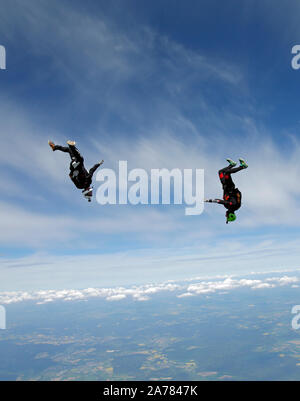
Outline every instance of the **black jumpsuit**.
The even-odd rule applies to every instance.
[[[87,189],[91,186],[92,182],[92,178],[94,173],[100,165],[100,163],[95,164],[88,172],[84,165],[84,159],[81,155],[76,147],[72,145],[68,145],[68,147],[64,147],[59,145],[55,145],[53,150],[59,150],[63,152],[69,153],[71,159],[70,168],[70,172],[69,176],[75,185],[78,189]]]
[[[231,177],[231,174],[235,173],[245,168],[242,166],[235,168],[229,166],[219,170],[219,177],[222,184],[223,190],[223,200],[218,200],[218,203],[223,204],[229,213],[233,213],[241,207],[241,192],[236,188],[234,183]]]

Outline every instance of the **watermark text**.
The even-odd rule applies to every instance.
[[[300,305],[294,305],[291,311],[292,314],[296,314],[296,315],[292,320],[292,327],[294,330],[298,330],[300,327]]]
[[[178,205],[184,204],[189,206],[185,208],[185,215],[198,215],[202,213],[204,209],[204,169],[196,169],[194,175],[192,169],[185,169],[182,171],[177,168],[170,170],[165,168],[161,169],[151,169],[150,174],[145,170],[140,168],[133,169],[128,172],[127,161],[119,161],[119,170],[117,175],[113,169],[102,169],[97,174],[96,181],[103,182],[98,189],[96,195],[97,202],[102,205],[108,204],[113,205],[117,204],[148,205],[146,204],[156,205],[160,204],[165,205],[173,204]]]
[[[6,48],[4,46],[0,45],[0,69],[2,70],[6,70]]]
[[[0,330],[5,330],[6,328],[6,311],[5,307],[0,305]]]

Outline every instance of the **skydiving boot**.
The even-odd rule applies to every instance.
[[[49,139],[48,143],[50,147],[51,147],[54,152],[55,149],[55,144],[51,141]]]
[[[91,201],[93,194],[93,187],[89,187],[89,188],[82,190],[83,196],[89,201],[87,202],[91,202]]]
[[[230,166],[231,167],[235,167],[237,163],[232,160],[228,158],[229,159],[226,159],[228,162]]]
[[[241,167],[245,168],[249,167],[248,166],[244,160],[240,158],[239,157],[240,165]]]

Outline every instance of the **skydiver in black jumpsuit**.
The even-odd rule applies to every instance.
[[[90,203],[92,196],[92,178],[95,171],[103,164],[104,160],[94,165],[88,172],[84,165],[84,159],[79,152],[75,145],[75,142],[71,141],[67,141],[68,146],[64,147],[59,145],[55,145],[53,142],[49,141],[49,145],[52,149],[54,151],[58,150],[69,154],[71,158],[70,167],[70,171],[69,175],[71,179],[77,188],[82,190],[84,196]]]
[[[226,223],[236,220],[235,211],[241,207],[241,201],[242,195],[240,191],[236,188],[234,183],[230,175],[248,167],[246,163],[243,159],[239,159],[240,163],[240,167],[234,168],[236,165],[236,163],[230,159],[227,159],[230,165],[222,169],[218,172],[220,180],[222,184],[223,190],[223,200],[219,199],[214,199],[206,200],[206,202],[216,203],[223,204],[227,210],[226,215]]]

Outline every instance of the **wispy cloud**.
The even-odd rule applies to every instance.
[[[277,140],[278,132],[269,132],[260,121],[260,110],[256,111],[243,67],[222,54],[205,52],[201,47],[190,47],[150,26],[119,24],[107,15],[90,13],[67,2],[45,0],[28,2],[13,0],[5,5],[1,17],[0,32],[10,48],[21,42],[27,50],[13,53],[15,64],[8,73],[30,57],[21,79],[16,82],[12,80],[0,100],[0,107],[2,111],[0,164],[1,168],[0,240],[3,247],[33,253],[28,257],[1,258],[2,287],[22,289],[42,285],[62,288],[67,281],[74,289],[81,282],[88,286],[96,280],[110,284],[112,279],[130,282],[164,274],[166,278],[185,272],[227,271],[253,268],[296,267],[299,259],[299,242],[293,236],[300,223],[300,188],[298,184],[300,152],[299,142],[295,138],[285,135],[282,142]],[[173,206],[161,207],[101,207],[95,203],[89,206],[68,178],[68,157],[58,152],[52,152],[47,144],[48,138],[62,144],[68,139],[76,139],[88,166],[103,158],[107,167],[117,169],[117,160],[128,160],[129,168],[205,168],[205,197],[222,197],[222,192],[216,171],[224,166],[226,157],[245,157],[250,167],[233,178],[243,194],[243,206],[238,212],[238,221],[232,225],[225,226],[225,209],[217,205],[207,205],[203,214],[194,218],[185,217],[182,210]],[[17,278],[12,272],[18,265],[20,274]],[[72,252],[74,256],[58,256]]]
[[[117,22],[101,13],[96,15],[68,3],[55,0],[51,2],[43,1],[26,3],[16,0],[12,0],[5,8],[2,18],[0,31],[11,45],[21,39],[33,59],[41,62],[46,60],[48,68],[38,69],[36,79],[42,85],[50,79],[56,83],[60,99],[66,99],[65,113],[80,106],[80,112],[84,111],[84,104],[93,105],[93,110],[97,108],[103,126],[109,119],[108,114],[116,115],[125,122],[134,119],[134,125],[141,126],[159,116],[161,108],[175,110],[178,105],[187,102],[192,93],[199,113],[199,108],[207,112],[207,98],[200,89],[202,85],[212,84],[230,86],[240,92],[244,78],[239,66],[230,61],[217,56],[212,57],[196,49],[188,48],[166,35],[162,35],[150,26],[140,25],[137,20],[134,26],[129,25],[124,30]],[[43,98],[39,107],[43,109]],[[195,86],[200,88],[196,93]],[[59,108],[56,114],[61,115]]]
[[[291,235],[281,235],[282,226],[296,229],[300,221],[298,176],[299,144],[290,138],[293,147],[288,158],[278,145],[265,134],[259,136],[259,130],[251,123],[251,129],[257,129],[258,133],[245,135],[243,145],[238,141],[234,142],[235,156],[243,156],[247,145],[246,158],[250,167],[233,178],[243,194],[243,206],[238,212],[238,220],[231,226],[224,224],[224,208],[217,205],[208,205],[201,216],[190,218],[186,217],[183,210],[172,205],[163,207],[100,206],[96,203],[89,208],[67,177],[68,161],[64,154],[54,153],[48,148],[46,138],[32,137],[25,120],[17,113],[8,113],[11,127],[4,146],[4,152],[0,154],[0,165],[17,169],[21,164],[22,180],[18,173],[10,177],[15,190],[20,186],[20,196],[14,195],[8,203],[6,194],[2,193],[0,208],[1,225],[0,238],[2,245],[16,249],[20,248],[34,249],[44,254],[27,259],[17,258],[1,260],[3,278],[2,288],[30,288],[38,282],[47,283],[55,288],[62,288],[66,279],[76,286],[75,281],[91,286],[95,279],[111,284],[113,280],[129,283],[158,274],[158,265],[166,279],[172,276],[172,270],[177,276],[186,270],[192,274],[198,270],[206,272],[211,269],[216,273],[229,272],[244,269],[296,268],[299,260],[299,241]],[[216,173],[224,163],[225,156],[222,140],[214,144],[186,119],[178,120],[179,127],[190,132],[190,141],[184,141],[170,129],[160,130],[150,137],[126,138],[113,138],[103,137],[101,141],[95,140],[92,151],[84,142],[82,148],[87,161],[98,160],[100,154],[105,160],[106,167],[117,169],[117,160],[128,159],[129,168],[205,168],[205,197],[219,197],[223,193]],[[17,279],[7,268],[13,264],[24,265]],[[50,254],[58,251],[62,253],[76,252],[74,257],[55,257]],[[16,151],[10,153],[10,136]],[[21,125],[26,128],[26,136],[22,136]],[[43,200],[30,198],[33,194],[40,196]],[[110,276],[111,267],[119,274]],[[144,252],[145,248],[153,248],[152,252]],[[128,253],[122,255],[122,249],[127,249]],[[247,121],[245,131],[249,129]],[[33,259],[34,267],[30,264]]]
[[[172,279],[181,280],[191,277],[199,277],[224,274],[241,274],[247,272],[265,272],[277,270],[282,271],[299,268],[298,258],[294,256],[299,254],[299,241],[292,241],[283,243],[280,238],[277,242],[269,243],[261,239],[261,243],[245,238],[243,242],[232,241],[231,239],[221,242],[216,246],[215,241],[199,243],[199,247],[185,247],[172,248],[152,247],[147,249],[137,248],[108,252],[104,249],[100,252],[72,255],[52,255],[39,253],[22,257],[6,258],[1,256],[1,291],[33,291],[37,289],[73,289],[104,286],[129,285],[143,285],[154,280],[168,280]]]

